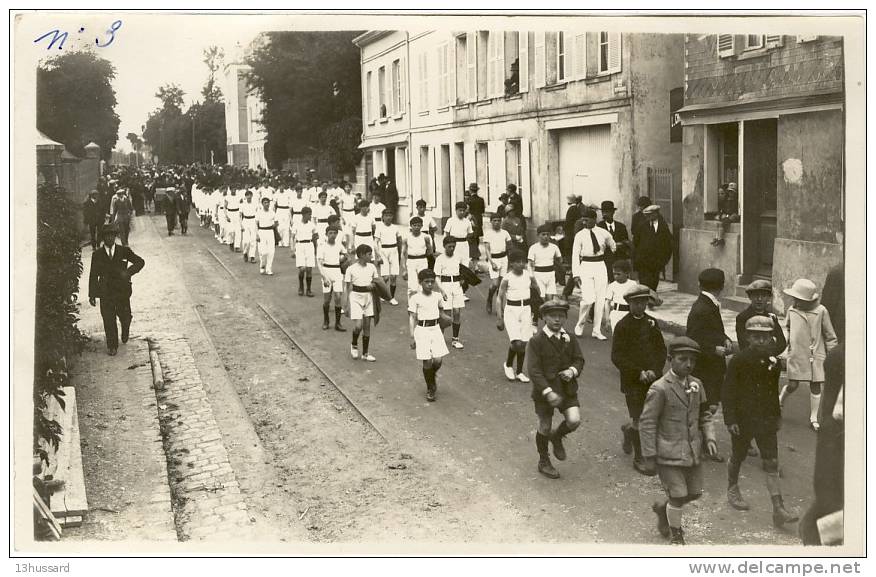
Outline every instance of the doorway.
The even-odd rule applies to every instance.
[[[743,137],[742,204],[743,250],[743,273],[750,278],[772,278],[773,252],[776,236],[777,224],[777,119],[763,119],[765,120],[743,121],[742,126]]]

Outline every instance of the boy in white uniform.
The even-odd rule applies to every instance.
[[[324,319],[323,330],[329,329],[329,308],[333,298],[334,302],[335,330],[339,332],[346,332],[340,322],[342,311],[341,301],[344,291],[343,276],[340,269],[342,260],[347,259],[346,250],[342,243],[337,240],[339,229],[336,225],[330,225],[326,231],[326,241],[319,244],[316,257],[322,281],[324,299],[323,306],[323,313]]]
[[[383,212],[386,208],[385,204],[381,202],[381,198],[379,192],[373,193],[371,202],[369,206],[369,211],[375,224],[381,221]]]
[[[350,317],[354,324],[351,347],[351,355],[354,360],[360,358],[358,347],[358,340],[361,333],[363,337],[361,359],[372,363],[377,359],[368,352],[370,340],[370,321],[374,314],[372,290],[372,282],[379,277],[375,266],[370,262],[373,254],[371,246],[362,243],[356,250],[357,261],[347,268],[344,278],[346,290],[346,298],[349,308]]]
[[[256,247],[258,239],[257,228],[255,220],[256,214],[259,210],[257,204],[253,202],[253,193],[250,189],[245,192],[245,200],[240,206],[240,211],[242,235],[242,240],[241,244],[244,262],[255,262]]]
[[[257,211],[256,218],[256,223],[258,231],[258,247],[260,270],[260,274],[273,275],[272,268],[275,250],[274,230],[276,226],[276,215],[274,211],[270,210],[270,200],[266,198],[262,200],[262,211]]]
[[[489,277],[491,281],[486,304],[487,313],[492,314],[493,310],[493,298],[498,291],[503,278],[507,274],[508,266],[508,250],[511,245],[511,237],[507,230],[502,228],[502,218],[497,212],[490,216],[490,228],[484,231],[483,242],[484,247],[482,252],[486,257],[489,269]]]
[[[291,222],[292,225],[301,221],[301,215],[303,208],[309,204],[302,185],[299,182],[295,187],[295,195],[290,200],[290,208],[292,217]],[[293,253],[294,251],[294,244],[293,246]]]
[[[361,245],[365,244],[373,248],[373,242],[374,224],[373,219],[369,214],[370,207],[368,201],[361,201],[359,205],[359,213],[352,218],[350,230],[350,241],[348,245],[349,250],[354,251]]]
[[[315,222],[316,229],[320,242],[325,239],[325,231],[328,226],[328,218],[332,215],[336,214],[333,208],[327,204],[327,191],[320,191],[318,194],[318,203],[312,206],[312,215]]]
[[[278,228],[280,235],[279,247],[290,247],[291,219],[291,206],[292,194],[288,189],[284,187],[274,196],[275,210],[277,214],[278,222]]]
[[[214,209],[215,217],[214,221],[215,237],[218,242],[225,243],[227,220],[225,212],[225,202],[228,192],[227,188],[223,189],[222,194],[217,194],[214,200],[215,204]]]
[[[309,298],[314,296],[311,290],[312,276],[312,267],[316,265],[315,246],[317,239],[317,231],[311,217],[311,208],[307,205],[302,211],[302,220],[292,227],[291,235],[295,248],[295,258],[298,269],[298,296],[305,295],[304,286],[306,275],[306,293]]]
[[[548,224],[542,224],[537,230],[539,242],[530,247],[528,253],[528,262],[539,289],[540,295],[545,302],[557,296],[556,273],[556,268],[562,261],[562,256],[559,247],[551,242],[552,227]]]
[[[393,214],[391,209],[383,209],[382,220],[375,225],[374,233],[375,243],[378,248],[378,257],[377,262],[382,278],[389,283],[391,299],[389,303],[394,306],[398,305],[395,295],[399,270],[399,232],[397,226],[392,223]]]
[[[531,381],[524,373],[526,346],[533,334],[532,315],[530,300],[530,291],[538,286],[531,272],[526,269],[524,253],[518,250],[513,250],[508,258],[510,270],[501,282],[498,293],[499,317],[497,324],[498,330],[506,330],[510,341],[506,361],[502,367],[508,381],[518,380],[525,383]],[[516,373],[513,365],[516,356]]]
[[[452,310],[452,322],[453,334],[451,346],[457,349],[463,349],[464,346],[459,339],[459,334],[461,326],[461,313],[465,305],[464,296],[461,285],[460,268],[460,262],[455,253],[456,248],[461,245],[453,237],[448,236],[443,239],[444,253],[437,256],[434,267],[434,271],[439,282],[438,287],[445,296],[444,310]]]
[[[437,388],[437,373],[441,366],[443,357],[447,355],[448,351],[439,322],[442,296],[434,287],[435,283],[435,273],[428,269],[422,269],[418,274],[418,284],[419,290],[411,295],[408,302],[409,320],[409,327],[411,338],[410,347],[416,351],[416,359],[423,361],[423,373],[427,388],[426,399],[430,402],[434,402]]]
[[[606,308],[611,329],[613,335],[617,323],[629,313],[630,308],[625,296],[631,291],[636,289],[637,283],[629,280],[629,276],[632,268],[629,260],[619,260],[612,263],[612,268],[614,281],[609,284],[606,291]]]
[[[224,203],[226,216],[226,228],[225,241],[229,246],[230,250],[234,251],[236,247],[239,251],[240,243],[240,239],[239,198],[236,194],[236,190],[232,188],[229,195],[225,199]]]
[[[456,245],[455,253],[460,263],[466,266],[470,266],[470,254],[468,242],[469,236],[473,234],[473,227],[471,221],[466,217],[467,205],[463,202],[457,202],[455,206],[456,212],[455,216],[448,219],[444,228],[445,240],[449,238],[455,241]]]
[[[410,221],[410,232],[405,236],[402,253],[402,262],[403,278],[408,281],[408,298],[419,290],[419,272],[428,268],[428,256],[434,253],[434,246],[430,237],[422,232],[423,220],[418,216],[414,216]]]
[[[349,229],[352,219],[356,213],[356,198],[352,191],[352,185],[349,183],[345,183],[344,188],[338,199],[340,214],[342,220],[343,230],[349,234]]]

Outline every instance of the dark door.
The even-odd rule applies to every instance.
[[[385,169],[387,178],[391,180],[395,183],[397,182],[395,171],[395,148],[387,148],[384,153],[385,163]]]
[[[777,119],[772,119],[744,121],[743,203],[743,257],[744,271],[745,275],[770,278],[772,276],[773,254],[776,232],[777,186]]]

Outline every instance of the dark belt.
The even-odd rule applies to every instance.
[[[507,252],[500,252],[502,253],[490,254],[491,258],[503,258],[507,256]]]
[[[605,257],[603,256],[605,255],[600,255],[596,256],[580,256],[579,261],[582,262],[603,262]]]
[[[256,216],[252,216],[242,215],[242,218],[247,219],[254,219],[255,217]]]
[[[438,324],[438,319],[430,319],[428,320],[419,320],[417,321],[417,325],[423,327],[429,327],[434,326]]]
[[[631,309],[629,309],[629,305],[624,304],[620,304],[614,303],[616,304],[612,304],[612,309],[618,311],[623,311],[627,312]]]
[[[371,291],[372,290],[370,286],[366,287],[353,285],[352,287],[352,291],[354,292],[363,293],[370,293]]]
[[[310,239],[307,239],[303,240],[297,240],[298,243],[310,243],[313,241]]]
[[[381,244],[381,248],[396,248],[397,246],[397,244],[391,244],[387,245]]]
[[[320,223],[328,223],[328,219],[317,219],[317,222]]]
[[[555,269],[554,265],[550,265],[548,266],[535,266],[534,268],[535,272],[553,272]]]
[[[297,211],[293,210],[291,211],[292,215],[299,215],[303,213],[301,211],[295,212]]]
[[[235,209],[230,208],[226,208],[226,211],[231,212],[236,212],[240,209],[234,208]]]
[[[506,300],[506,305],[513,306],[529,306],[530,304],[530,299],[525,299],[523,300]]]
[[[265,227],[259,226],[258,229],[261,230],[272,230],[274,228],[273,226],[269,227]]]
[[[281,209],[286,210],[284,209],[288,209],[291,207],[285,206],[283,206],[277,205],[276,209]]]
[[[369,237],[373,234],[372,233],[368,232],[367,233],[359,232],[355,232],[356,237],[357,236]]]
[[[421,254],[423,255],[408,255],[407,258],[410,259],[422,259],[427,258],[427,255],[425,254]]]
[[[452,276],[440,275],[439,278],[442,282],[460,282],[462,277],[457,275],[458,276]]]
[[[336,268],[340,269],[340,264],[333,264],[323,263],[323,267],[326,268]]]
[[[342,211],[347,212],[354,212],[355,210],[354,208],[348,209],[346,209],[342,208]]]
[[[467,238],[463,238],[451,236],[449,236],[453,241],[457,243],[462,242],[467,242]]]

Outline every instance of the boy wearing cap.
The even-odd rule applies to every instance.
[[[398,305],[395,295],[399,270],[399,249],[400,235],[397,226],[391,222],[394,215],[391,209],[383,209],[382,220],[375,225],[374,234],[375,243],[377,247],[377,264],[379,268],[380,274],[389,285],[391,299],[389,303],[394,306]]]
[[[456,211],[455,216],[449,218],[446,223],[444,228],[445,240],[449,238],[454,240],[456,244],[455,253],[457,258],[462,265],[470,266],[470,254],[468,242],[470,237],[474,231],[471,220],[466,216],[467,210],[467,204],[461,201],[456,203],[455,208]]]
[[[275,230],[277,225],[276,212],[270,209],[270,199],[266,197],[261,200],[262,210],[256,213],[256,223],[258,234],[258,244],[257,248],[259,257],[260,270],[260,274],[273,275],[272,267],[275,251]]]
[[[341,242],[337,240],[340,228],[335,224],[331,224],[326,231],[326,241],[318,246],[316,257],[322,282],[324,299],[323,306],[323,313],[324,319],[323,330],[327,330],[329,326],[329,310],[332,299],[334,300],[334,306],[335,330],[339,332],[346,332],[340,322],[342,311],[341,301],[344,291],[343,276],[341,272],[341,262],[347,258],[345,248]]]
[[[666,349],[662,334],[654,318],[646,314],[647,304],[652,295],[650,289],[643,285],[636,284],[623,296],[630,312],[618,322],[613,335],[611,358],[612,362],[619,370],[621,391],[625,396],[630,422],[622,425],[622,448],[625,454],[634,453],[634,469],[643,474],[654,474],[644,468],[639,430],[639,421],[650,385],[662,375],[666,357]]]
[[[737,342],[740,350],[745,350],[749,345],[747,334],[745,327],[748,320],[755,316],[765,316],[773,322],[774,329],[772,334],[774,339],[773,348],[773,354],[777,355],[783,352],[787,345],[787,341],[777,316],[773,311],[770,302],[772,298],[772,284],[766,280],[759,279],[754,281],[745,288],[751,303],[746,309],[737,315],[735,324],[736,328]]]
[[[665,375],[653,383],[648,390],[639,423],[644,472],[651,474],[656,470],[668,498],[664,503],[656,502],[651,506],[658,518],[658,530],[662,536],[671,538],[671,544],[683,545],[682,509],[685,504],[700,498],[703,490],[702,457],[703,445],[710,455],[717,455],[717,448],[711,414],[707,409],[708,398],[702,382],[690,375],[700,355],[700,346],[689,337],[677,337],[668,345],[670,368]]]
[[[499,330],[506,330],[510,341],[507,357],[503,367],[506,378],[510,381],[518,380],[525,383],[530,381],[523,371],[525,361],[526,345],[533,333],[532,314],[530,295],[532,290],[538,290],[536,280],[525,266],[525,258],[522,252],[515,249],[509,254],[509,273],[502,279],[498,294],[498,310],[502,312],[496,325]],[[515,358],[517,359],[516,374],[513,367]]]
[[[434,269],[440,290],[444,296],[444,310],[452,310],[452,325],[453,333],[451,347],[463,350],[464,346],[459,339],[459,335],[461,327],[461,313],[465,306],[464,296],[461,284],[460,267],[460,261],[454,252],[461,246],[468,246],[464,243],[459,243],[453,236],[449,235],[443,238],[444,252],[436,258]]]
[[[530,247],[528,253],[528,262],[539,291],[544,300],[549,300],[557,296],[556,276],[555,271],[562,263],[562,256],[558,246],[550,242],[550,238],[552,231],[552,226],[546,223],[539,226],[537,230],[539,242]]]
[[[638,283],[630,280],[631,266],[629,260],[616,260],[612,266],[613,281],[607,286],[605,305],[607,314],[605,316],[608,318],[612,333],[614,333],[617,325],[628,313],[630,309],[627,301],[625,297],[627,293],[638,288]]]
[[[486,309],[490,315],[493,311],[493,299],[498,291],[502,281],[508,270],[508,252],[511,248],[512,240],[508,231],[502,228],[502,218],[498,212],[491,215],[490,220],[490,228],[484,232],[483,239],[484,248],[483,253],[486,257],[491,282],[486,301]]]
[[[554,456],[561,461],[566,460],[566,454],[562,441],[564,436],[578,428],[580,421],[580,408],[577,378],[583,369],[584,361],[577,339],[571,337],[563,327],[568,315],[569,306],[564,300],[552,299],[542,304],[539,313],[545,324],[529,341],[526,349],[527,371],[532,382],[532,396],[538,421],[536,444],[539,456],[538,471],[548,478],[557,479],[560,475],[552,465],[549,454],[549,446],[553,444]],[[564,418],[555,429],[551,428],[554,410],[561,412]]]
[[[422,232],[423,224],[423,219],[417,215],[410,219],[410,231],[404,238],[402,250],[402,263],[403,277],[408,283],[408,298],[419,290],[419,272],[427,268],[429,255],[434,254],[434,245],[430,236]]]
[[[302,220],[293,226],[291,232],[291,241],[295,247],[295,258],[298,271],[298,296],[305,295],[305,279],[306,281],[306,294],[309,298],[314,296],[311,289],[312,281],[312,269],[316,264],[315,246],[317,242],[317,233],[316,226],[311,218],[312,208],[306,205],[302,210]]]
[[[427,388],[426,399],[430,402],[434,402],[437,389],[437,373],[441,366],[443,357],[447,355],[448,351],[440,323],[442,296],[435,288],[435,274],[432,270],[425,268],[417,272],[418,291],[410,296],[408,302],[409,319],[410,345],[416,352],[416,359],[423,361],[423,373]]]
[[[698,343],[701,350],[698,362],[693,370],[693,375],[702,381],[710,404],[709,408],[713,415],[717,412],[717,408],[720,401],[720,393],[726,370],[725,358],[733,353],[732,340],[725,334],[719,298],[724,286],[725,276],[722,270],[714,268],[702,270],[699,276],[700,295],[692,306],[687,318],[686,335]],[[717,453],[710,458],[717,462],[723,462],[723,458]]]
[[[781,411],[778,401],[778,385],[781,369],[780,363],[775,356],[774,321],[768,317],[759,315],[749,318],[745,325],[749,346],[741,351],[730,360],[722,392],[722,403],[725,424],[731,435],[732,451],[728,464],[728,487],[727,494],[729,505],[738,510],[747,510],[751,507],[744,499],[738,486],[740,468],[747,455],[752,439],[757,443],[767,476],[766,483],[772,501],[774,526],[779,527],[798,519],[785,509],[780,487],[777,436],[781,421]]]

